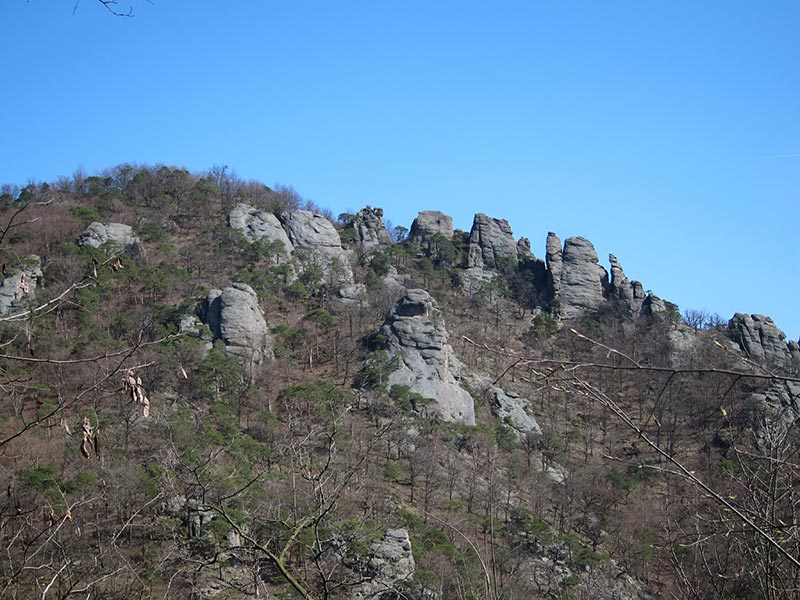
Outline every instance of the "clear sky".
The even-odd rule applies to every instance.
[[[607,253],[616,253],[628,276],[682,308],[704,309],[729,318],[736,311],[770,315],[792,340],[800,336],[797,232],[800,194],[800,1],[774,1],[438,1],[164,0],[119,0],[122,11],[133,7],[133,18],[114,18],[95,0],[61,0],[1,0],[0,12],[3,89],[0,98],[0,183],[48,182],[81,166],[89,173],[124,162],[175,165],[198,171],[226,164],[242,178],[289,185],[335,214],[370,205],[383,207],[389,221],[408,227],[419,210],[438,209],[453,215],[456,226],[468,230],[475,211],[507,219],[517,235],[529,236],[536,255],[543,256],[547,231],[590,238],[608,269]]]

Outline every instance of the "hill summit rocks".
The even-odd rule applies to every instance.
[[[232,209],[228,217],[228,223],[230,227],[241,231],[247,241],[254,242],[264,239],[283,243],[287,258],[294,252],[294,246],[275,215],[269,212],[256,209],[241,202]]]
[[[560,257],[561,261],[560,280],[559,284],[560,294],[557,298],[561,300],[561,313],[564,318],[573,319],[580,317],[585,311],[598,309],[604,301],[604,289],[608,284],[607,272],[598,263],[598,256],[591,242],[582,237],[571,237],[566,240]],[[556,274],[552,273],[555,281]]]
[[[296,257],[306,266],[315,265],[321,267],[325,273],[341,282],[350,282],[354,279],[350,263],[349,253],[342,248],[340,236],[333,224],[322,214],[305,210],[288,210],[277,215],[240,203],[233,208],[228,217],[228,223],[230,227],[241,231],[247,240],[251,242],[263,239],[282,242],[289,257]]]
[[[421,211],[413,222],[408,237],[408,242],[413,246],[426,250],[430,250],[432,246],[435,236],[439,235],[448,240],[452,239],[454,234],[453,221],[451,217],[439,211]]]
[[[511,227],[506,220],[488,217],[484,214],[480,213],[475,215],[470,235],[470,243],[467,261],[467,268],[489,268],[501,270],[517,264],[519,255],[517,243],[514,239]]]
[[[382,246],[388,246],[392,244],[392,240],[386,228],[383,218],[383,210],[380,208],[373,208],[368,205],[356,214],[352,224],[356,232],[356,238],[365,250],[369,251]]]
[[[766,316],[757,314],[749,315],[737,312],[729,322],[728,327],[729,336],[738,344],[746,356],[757,363],[773,365],[786,370],[792,366],[800,366],[800,343],[793,341],[787,342],[785,333],[777,327],[771,318]]]

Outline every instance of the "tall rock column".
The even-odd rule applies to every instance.
[[[547,236],[546,245],[546,267],[550,276],[551,289],[553,298],[557,298],[560,296],[562,267],[563,263],[562,250],[562,244],[560,238],[553,232],[549,232]]]
[[[502,270],[511,266],[516,266],[518,259],[518,248],[509,223],[503,219],[491,218],[481,212],[475,215],[470,235],[470,242],[467,268],[485,268]]]
[[[604,300],[603,292],[604,286],[607,282],[607,273],[598,263],[598,256],[591,242],[582,237],[574,237],[566,239],[564,247],[561,277],[561,286],[562,316],[567,319],[579,318],[586,310],[594,310],[600,307]]]
[[[353,222],[353,226],[356,231],[357,239],[366,251],[372,250],[382,246],[388,246],[392,244],[392,240],[385,226],[383,218],[383,209],[379,208],[373,208],[368,205],[356,214]]]
[[[641,311],[646,295],[641,283],[637,281],[630,281],[625,274],[620,263],[615,255],[609,253],[609,259],[611,266],[611,287],[617,299],[632,313],[637,314]]]

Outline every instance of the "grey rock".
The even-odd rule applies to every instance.
[[[411,289],[395,304],[380,331],[387,341],[387,348],[389,356],[388,366],[393,369],[388,378],[389,385],[401,385],[409,387],[412,391],[434,401],[433,409],[442,420],[475,425],[474,399],[461,385],[461,365],[448,342],[448,334],[438,304],[424,289]]]
[[[18,267],[9,270],[0,284],[0,317],[23,311],[25,300],[34,296],[36,288],[41,285],[43,277],[40,257],[36,255],[27,255]]]
[[[194,498],[187,499],[184,495],[177,495],[169,498],[162,507],[164,512],[169,515],[181,519],[186,529],[186,536],[190,538],[200,537],[209,533],[205,527],[208,523],[218,518],[218,514]]]
[[[201,307],[201,318],[209,328],[214,339],[221,339],[224,343],[226,353],[245,358],[255,365],[273,357],[272,342],[264,316],[258,304],[257,295],[251,287],[243,283],[234,283],[233,285],[222,290],[212,289]]]
[[[431,242],[435,235],[440,235],[449,240],[453,238],[454,232],[452,218],[439,211],[421,211],[413,222],[407,239],[410,245],[426,250],[431,250]]]
[[[305,210],[294,210],[285,212],[280,215],[280,220],[285,228],[289,238],[295,246],[341,248],[341,241],[338,233],[332,223],[321,214]]]
[[[498,276],[496,271],[487,270],[481,267],[473,267],[462,271],[460,275],[461,283],[460,281],[461,288],[471,296],[479,294],[491,289],[493,283]]]
[[[491,386],[491,392],[497,416],[506,423],[519,434],[532,433],[541,433],[541,428],[534,418],[528,412],[528,401],[517,394],[512,392],[507,392],[496,386]]]
[[[344,286],[339,289],[339,296],[342,303],[349,304],[358,304],[366,301],[366,288],[364,284],[358,283]]]
[[[699,356],[698,355],[703,349],[703,338],[697,335],[696,331],[692,328],[682,323],[677,323],[674,329],[669,330],[668,337],[671,348],[670,356],[672,365],[681,368],[689,368],[693,364],[697,364]]]
[[[383,283],[388,293],[398,295],[405,292],[405,276],[398,273],[397,269],[393,266],[390,266],[387,273],[383,278]]]
[[[601,306],[604,301],[604,286],[607,282],[607,273],[598,263],[598,257],[592,243],[582,237],[572,237],[565,241],[562,258],[560,284],[561,315],[566,319],[574,319],[580,317],[586,310],[595,310]],[[548,237],[548,247],[551,242]]]
[[[131,226],[119,223],[105,223],[93,222],[87,228],[78,240],[78,245],[87,245],[95,248],[99,248],[107,243],[112,246],[117,250],[121,250],[131,253],[136,253],[140,247],[140,239],[135,235]]]
[[[340,282],[351,282],[353,278],[349,254],[342,248],[340,236],[331,222],[321,214],[303,210],[292,210],[281,214],[279,218],[289,238],[295,249],[295,255],[300,247],[307,248],[311,254],[310,259],[322,268],[329,277],[333,274],[333,264],[338,262],[337,277]]]
[[[546,267],[550,276],[550,283],[552,295],[555,299],[559,297],[561,288],[561,280],[563,264],[563,257],[561,239],[553,232],[549,232],[547,236],[546,245]]]
[[[773,450],[785,443],[787,433],[800,418],[800,382],[787,381],[774,383],[771,387],[762,392],[751,394],[751,402],[760,409],[755,412],[752,427],[758,447],[767,455],[772,455]]]
[[[210,343],[213,339],[210,328],[206,326],[196,314],[184,314],[179,317],[178,329],[179,333],[188,335]]]
[[[382,538],[372,543],[370,547],[370,556],[364,582],[360,583],[353,591],[353,598],[380,598],[395,589],[397,585],[412,578],[416,569],[410,538],[407,529],[388,529]]]
[[[620,263],[615,255],[609,253],[609,261],[611,265],[611,288],[613,296],[625,306],[629,312],[636,314],[640,313],[646,296],[642,284],[637,281],[630,281],[625,274]]]
[[[520,261],[525,260],[535,260],[534,254],[532,253],[530,240],[526,237],[520,237],[517,243],[517,255]]]
[[[369,251],[382,246],[388,246],[392,244],[392,240],[385,226],[383,219],[383,209],[379,208],[374,209],[368,205],[357,213],[353,222],[353,226],[357,233],[357,239],[364,249]]]
[[[293,245],[277,217],[269,212],[259,210],[243,203],[239,203],[229,212],[228,223],[230,227],[241,231],[245,238],[250,242],[254,242],[264,239],[271,241],[279,241],[284,244],[286,257],[290,257],[294,249]]]
[[[596,600],[654,600],[654,596],[648,592],[642,582],[636,579],[626,572],[626,569],[613,560],[609,560],[597,568],[588,569],[580,574],[580,582],[575,588],[577,592],[576,596]]]
[[[739,346],[746,355],[757,363],[778,368],[789,368],[798,363],[800,358],[800,353],[797,343],[787,342],[784,332],[778,328],[770,317],[757,314],[749,315],[737,312],[728,323],[728,334]]]
[[[509,223],[503,219],[491,218],[481,212],[475,215],[470,235],[470,243],[467,264],[468,269],[474,267],[503,270],[511,267],[515,267],[518,261],[518,249]]]
[[[646,296],[642,306],[642,313],[648,315],[654,316],[655,315],[664,314],[668,311],[666,302],[658,296],[651,293]]]

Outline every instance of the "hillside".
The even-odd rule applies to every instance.
[[[502,219],[478,213],[470,233],[454,229],[450,215],[423,209],[412,224],[387,229],[379,207],[334,217],[287,188],[239,180],[220,169],[194,174],[178,168],[119,165],[101,174],[1,190],[0,219],[3,277],[0,287],[0,384],[2,390],[0,532],[0,598],[372,598],[509,600],[527,598],[794,598],[800,585],[800,532],[797,528],[799,346],[765,316],[737,314],[728,319],[679,308],[628,277],[613,254],[606,271],[589,240],[548,235],[543,258]]]

